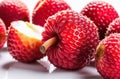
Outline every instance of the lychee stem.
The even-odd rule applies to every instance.
[[[56,37],[53,37],[49,39],[41,45],[40,50],[42,54],[45,54],[46,50],[54,44],[56,43],[57,39]]]
[[[105,48],[105,46],[104,45],[100,45],[99,47],[98,45],[96,52],[97,52],[96,57],[97,62],[99,60],[100,60],[104,52]]]

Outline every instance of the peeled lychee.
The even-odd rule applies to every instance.
[[[27,22],[21,21],[15,21],[11,23],[10,30],[8,34],[8,38],[7,43],[8,50],[9,52],[13,57],[14,58],[19,61],[29,63],[29,62],[33,62],[43,57],[44,56],[39,50],[40,45],[41,47],[42,41],[41,43],[42,38],[41,33],[42,33],[44,29],[42,27],[36,26]]]

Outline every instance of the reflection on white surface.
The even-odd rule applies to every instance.
[[[1,50],[0,51],[0,79],[102,79],[100,75],[98,73],[95,67],[91,65],[87,66],[84,68],[80,70],[72,71],[64,70],[56,68],[58,69],[54,70],[54,68],[53,67],[49,66],[49,68],[47,69],[49,69],[53,68],[51,71],[48,71],[44,66],[43,68],[43,64],[42,62],[38,62],[30,64],[27,64],[15,61],[10,55],[7,50],[6,47]],[[80,12],[80,10],[89,2],[94,0],[65,0],[72,7],[72,9],[78,12]],[[108,2],[113,5],[119,14],[120,14],[120,10],[119,9],[120,5],[120,1],[118,0],[103,0],[107,2]],[[26,3],[30,10],[30,12],[32,12],[32,8],[33,9],[35,5],[38,0],[21,0]],[[48,73],[51,72],[53,73]]]
[[[97,74],[96,73],[94,68],[88,67],[87,67],[84,69],[76,71],[67,71],[59,69],[56,69],[53,73],[49,74],[43,67],[38,64],[34,65],[32,63],[32,66],[28,65],[24,65],[19,63],[15,63],[14,66],[11,67],[8,71],[8,79],[39,79],[37,78],[42,79],[89,79],[87,78],[92,79],[101,79],[99,75]],[[19,65],[21,66],[18,66]]]
[[[49,73],[51,73],[57,68],[55,66],[48,61],[48,57],[47,56],[43,58],[39,61],[38,61],[41,65],[47,69]]]
[[[14,60],[6,50],[6,48],[3,48],[3,50],[1,50],[0,55],[0,79],[102,79],[100,75],[99,75],[97,71],[93,65],[93,62],[91,65],[87,66],[84,68],[80,70],[75,70],[73,71],[60,69],[58,68],[51,73],[49,73],[49,71],[45,68],[47,67],[51,69],[53,67],[48,67],[51,65],[48,63],[49,64],[45,63],[47,64],[43,63],[45,64],[42,63],[41,65],[41,61],[35,62],[36,63],[27,64],[19,62]],[[42,66],[45,65],[46,65],[46,67]],[[44,61],[46,62],[45,58]]]

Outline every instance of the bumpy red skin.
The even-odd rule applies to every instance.
[[[104,49],[103,54],[99,60],[98,61],[97,55],[95,59],[96,61],[96,65],[98,72],[102,75],[104,79],[120,79],[120,34],[114,33],[116,34],[109,34],[111,35],[107,37],[100,42],[99,46],[104,45],[105,47],[105,51]],[[97,54],[99,54],[98,52]]]
[[[114,8],[113,6],[106,2],[102,1],[95,1],[88,3],[83,9],[81,12],[81,14],[82,14],[86,16],[92,20],[93,22],[94,20],[94,22],[97,26],[99,31],[100,39],[103,39],[105,35],[106,31],[106,30],[108,26],[113,20],[119,16],[117,12]]]
[[[90,60],[93,58],[93,54],[95,53],[96,46],[98,45],[98,41],[99,37],[98,35],[97,28],[94,23],[87,18],[83,16],[78,14],[77,12],[70,10],[66,10],[59,12],[52,16],[48,18],[46,23],[44,27],[45,27],[45,31],[43,33],[43,42],[44,42],[54,36],[58,39],[57,43],[50,47],[46,52],[47,56],[51,63],[52,63],[57,67],[67,69],[79,69],[84,67],[89,64]]]
[[[32,38],[28,39],[30,37],[24,36],[25,35],[21,33],[11,26],[10,25],[10,30],[8,34],[8,38],[7,43],[8,50],[12,57],[21,62],[28,63],[34,62],[39,59],[43,57],[44,56],[46,55],[42,54],[41,53],[39,50],[39,46],[41,45],[41,40],[36,40],[38,39],[34,40],[30,39]]]
[[[2,19],[0,19],[0,49],[1,49],[6,41],[6,30],[4,22],[3,23]]]
[[[44,1],[40,0],[39,1],[36,5],[33,11],[32,16],[32,20],[34,24],[38,25],[43,26],[46,21],[48,17],[58,12],[59,11],[69,9],[71,9],[69,5],[63,0],[42,0]],[[42,4],[39,8],[37,7],[41,4]],[[46,1],[43,3],[41,2]]]
[[[106,32],[106,36],[110,35],[112,33],[120,33],[120,18],[117,18],[111,22]]]
[[[9,27],[11,22],[14,21],[18,20],[29,21],[30,20],[29,11],[27,7],[24,3],[19,0],[3,0],[0,4],[0,16],[3,20],[5,24],[7,29],[9,28],[7,27]]]

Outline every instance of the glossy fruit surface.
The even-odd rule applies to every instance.
[[[43,26],[46,21],[48,17],[58,12],[59,11],[63,10],[70,9],[70,6],[63,0],[39,0],[34,9],[32,15],[32,19],[33,23],[38,25]]]
[[[100,39],[103,39],[104,37],[109,24],[116,18],[119,16],[117,12],[114,7],[110,4],[106,2],[102,1],[95,1],[88,3],[83,9],[81,12],[81,13],[89,18],[95,23],[98,28],[100,37]]]
[[[112,33],[120,33],[120,18],[117,18],[111,22],[106,32],[106,36],[110,35]]]
[[[95,59],[96,61],[96,65],[98,72],[102,75],[104,79],[119,79],[120,77],[119,72],[120,74],[120,66],[119,68],[120,64],[120,48],[119,50],[120,46],[120,33],[114,33],[116,34],[111,34],[107,37],[101,41],[97,48],[97,51]]]
[[[2,19],[0,19],[0,49],[3,48],[4,44],[6,41],[6,36],[7,38],[6,34],[6,30],[4,22],[3,23]]]
[[[98,43],[98,33],[97,28],[94,23],[87,18],[74,11],[70,10],[65,10],[60,12],[59,12],[52,16],[48,18],[46,23],[44,27],[45,27],[45,31],[43,33],[43,42],[44,42],[53,37],[55,37],[57,40],[55,44],[48,48],[48,51],[47,49],[46,53],[51,63],[53,63],[55,66],[66,69],[77,69],[82,68],[87,65],[88,65],[90,61],[93,57],[93,55],[95,52],[96,47]]]
[[[19,0],[4,0],[0,2],[0,18],[2,18],[5,24],[7,29],[9,28],[7,27],[9,27],[11,22],[14,21],[18,20],[29,21],[30,19],[29,15],[29,11],[26,5],[24,5],[26,4]]]

